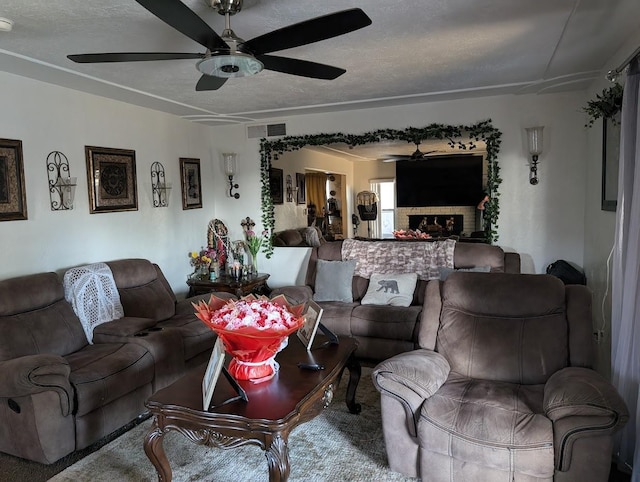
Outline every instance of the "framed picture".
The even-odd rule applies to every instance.
[[[284,200],[283,193],[283,169],[275,168],[271,167],[270,170],[269,181],[270,179],[270,190],[273,202],[273,204],[283,204]]]
[[[91,214],[95,213],[125,211],[138,210],[137,196],[135,151],[131,150],[106,148],[102,147],[85,146],[88,188]]]
[[[198,208],[202,208],[202,191],[201,182],[200,159],[180,158],[180,166],[183,210]]]
[[[620,113],[617,113],[613,119],[605,118],[603,122],[603,151],[602,174],[602,198],[601,209],[607,211],[616,211],[617,205],[618,181],[618,177],[620,146]]]
[[[22,143],[20,140],[0,139],[0,221],[23,220],[27,220],[27,209],[23,162]]]
[[[221,338],[218,338],[213,348],[211,356],[203,378],[202,384],[203,406],[203,410],[207,411],[210,406],[216,384],[223,367],[225,359],[225,350]]]
[[[319,325],[323,310],[315,301],[309,301],[305,310],[304,315],[305,322],[297,332],[298,337],[309,351],[311,348]]]
[[[305,179],[305,174],[301,173],[296,173],[296,187],[298,188],[297,193],[297,204],[306,204],[306,200]]]

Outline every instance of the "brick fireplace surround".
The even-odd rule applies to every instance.
[[[430,207],[420,207],[396,208],[395,213],[395,229],[401,229],[405,230],[409,229],[409,215],[434,215],[434,214],[446,216],[447,215],[463,215],[463,222],[462,233],[468,235],[482,228],[476,226],[476,218],[477,210],[475,206],[432,206]],[[444,226],[444,217],[440,223]]]

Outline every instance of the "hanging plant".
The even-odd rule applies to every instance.
[[[585,127],[592,127],[597,119],[601,118],[606,119],[610,119],[615,126],[619,123],[615,116],[621,109],[622,105],[623,91],[623,86],[616,82],[616,84],[603,90],[601,94],[596,94],[596,99],[588,102],[586,107],[582,109],[589,117],[589,120]]]
[[[461,125],[457,126],[438,124],[433,124],[420,128],[410,127],[403,130],[382,129],[358,135],[341,133],[294,136],[288,136],[275,140],[261,139],[260,143],[262,195],[262,225],[271,235],[268,242],[263,244],[263,252],[269,259],[273,252],[272,240],[275,223],[274,206],[270,190],[269,175],[272,160],[277,160],[280,155],[309,146],[317,146],[338,143],[344,143],[350,146],[355,146],[384,141],[404,141],[412,143],[418,140],[440,139],[447,140],[450,147],[465,150],[475,149],[478,142],[484,141],[486,145],[486,157],[488,166],[486,191],[491,199],[485,204],[484,217],[484,224],[485,237],[489,243],[497,241],[497,223],[499,211],[499,199],[498,186],[502,182],[497,158],[501,141],[501,132],[491,125],[491,119],[472,125]]]

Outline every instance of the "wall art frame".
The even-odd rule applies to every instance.
[[[296,173],[297,200],[297,204],[306,204],[306,199],[305,178],[305,173]]]
[[[0,221],[19,221],[27,219],[27,195],[24,180],[24,164],[22,156],[22,141],[14,139],[0,139]]]
[[[283,182],[284,180],[283,169],[270,167],[269,182],[270,192],[272,199],[273,204],[284,204],[284,191]]]
[[[602,187],[601,210],[615,212],[617,208],[618,178],[620,147],[620,134],[621,130],[620,121],[621,114],[618,112],[611,118],[603,117],[603,140],[602,163]]]
[[[297,331],[297,335],[300,340],[306,347],[307,351],[311,350],[320,322],[324,310],[315,302],[311,300],[308,302],[303,315],[305,320],[303,326]]]
[[[134,211],[138,209],[136,169],[136,158],[134,150],[92,146],[85,146],[85,150],[90,214],[109,212]]]
[[[202,208],[202,197],[201,170],[200,159],[190,158],[180,158],[180,168],[182,199],[182,206],[183,210],[191,209]]]
[[[22,141],[10,139],[0,139],[0,221],[28,220],[27,211],[26,194],[23,158]]]

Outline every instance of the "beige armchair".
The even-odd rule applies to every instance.
[[[607,481],[611,463],[612,435],[626,423],[629,415],[624,403],[610,383],[592,369],[592,335],[591,294],[585,286],[566,286],[557,278],[548,275],[453,273],[445,282],[433,281],[427,285],[428,312],[420,328],[419,339],[420,349],[398,355],[379,364],[372,373],[374,383],[381,394],[383,432],[390,466],[393,470],[427,481],[591,481]]]

